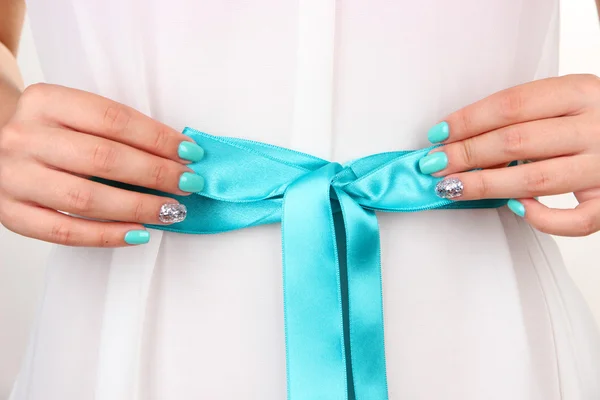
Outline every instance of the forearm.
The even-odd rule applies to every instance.
[[[1,42],[0,45],[0,127],[4,125],[14,113],[19,97],[23,88],[23,84],[16,60],[12,52],[7,49]]]
[[[18,99],[23,88],[23,84],[16,60],[16,56],[22,29],[25,11],[25,2],[22,0],[0,0],[0,127],[3,126],[14,112]]]

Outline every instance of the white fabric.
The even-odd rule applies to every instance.
[[[290,147],[341,162],[376,152],[427,147],[426,130],[451,111],[501,89],[557,73],[558,4],[556,0],[449,1],[375,0],[170,0],[32,0],[27,4],[46,81],[85,89],[124,102],[178,129],[187,125],[214,134],[233,135]],[[27,355],[11,400],[249,399],[278,400],[286,397],[279,225],[270,225],[219,235],[195,236],[153,231],[148,245],[115,250],[56,247],[49,262],[47,286]],[[533,231],[524,221],[505,210],[436,210],[412,214],[380,214],[388,379],[391,399],[593,400],[600,398],[600,338],[588,309],[567,274],[555,244],[549,237]]]

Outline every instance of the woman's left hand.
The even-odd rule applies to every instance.
[[[570,75],[535,81],[501,91],[451,114],[442,122],[433,127],[428,134],[430,141],[445,145],[434,150],[420,161],[421,172],[444,178],[438,186],[438,195],[457,200],[469,200],[493,198],[508,198],[511,210],[524,218],[534,227],[542,232],[566,236],[585,236],[600,230],[600,78],[593,75]],[[560,194],[574,192],[579,204],[574,210],[549,209],[532,197]],[[531,160],[535,162],[506,167],[508,163],[517,160]]]

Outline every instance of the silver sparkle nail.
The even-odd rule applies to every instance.
[[[463,192],[464,187],[462,181],[456,178],[447,178],[437,183],[435,190],[436,195],[442,198],[451,199],[461,196]]]
[[[167,224],[177,223],[182,221],[186,218],[187,214],[187,208],[182,204],[176,204],[170,203],[161,205],[159,213],[159,220],[163,223],[169,223]]]

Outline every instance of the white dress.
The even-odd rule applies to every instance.
[[[217,135],[237,136],[284,146],[340,162],[377,152],[427,147],[426,130],[450,112],[501,89],[557,73],[558,0],[337,0],[50,0],[30,0],[27,5],[46,81],[92,91],[132,106],[178,129],[188,126]],[[149,245],[114,250],[56,247],[49,262],[46,289],[28,351],[12,395],[11,400],[253,399],[278,400],[286,397],[280,227],[273,224],[219,235],[186,235],[153,231]],[[507,400],[592,400],[600,398],[600,339],[589,310],[567,274],[555,243],[505,209],[427,211],[408,214],[378,214],[381,230],[387,369],[390,399]]]

